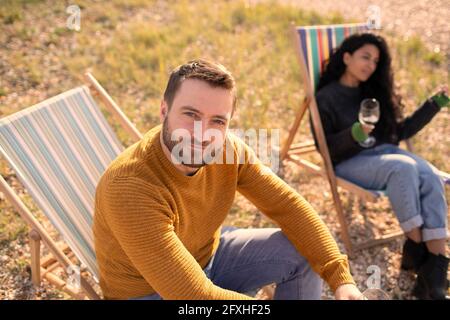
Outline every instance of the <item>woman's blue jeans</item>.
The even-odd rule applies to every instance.
[[[445,184],[437,174],[437,169],[427,161],[412,153],[401,149],[397,145],[383,144],[373,148],[364,150],[355,156],[338,164],[335,168],[336,175],[367,189],[378,190],[385,190],[390,201],[394,212],[404,232],[408,232],[417,227],[421,228],[423,241],[438,239],[445,239],[447,235],[447,219],[448,209],[445,196]]]

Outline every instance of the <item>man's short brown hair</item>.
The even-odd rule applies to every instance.
[[[236,106],[236,92],[234,76],[222,65],[218,63],[209,61],[202,59],[196,59],[188,62],[175,68],[171,73],[167,86],[164,93],[164,99],[168,105],[169,109],[170,109],[177,91],[185,79],[197,79],[205,81],[213,87],[223,88],[232,91],[233,97],[233,114]]]

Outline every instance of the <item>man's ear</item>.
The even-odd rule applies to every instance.
[[[168,106],[165,100],[161,100],[160,109],[160,119],[161,123],[163,123],[167,115],[168,111]]]

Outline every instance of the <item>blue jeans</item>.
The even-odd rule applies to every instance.
[[[383,144],[374,148],[365,150],[353,157],[338,164],[335,169],[336,175],[367,189],[380,190],[385,190],[390,201],[394,212],[404,232],[408,232],[417,227],[421,227],[423,242],[435,239],[445,239],[447,235],[447,218],[448,210],[445,195],[445,187],[443,182],[437,174],[437,169],[427,161],[412,153],[401,149],[397,145]]]
[[[207,277],[216,285],[222,288],[242,293],[248,293],[271,283],[277,283],[274,299],[283,300],[316,300],[321,299],[322,281],[318,275],[313,271],[305,258],[301,256],[293,245],[279,229],[275,228],[245,229],[239,229],[232,227],[223,227],[219,247],[204,270]],[[133,300],[160,300],[158,293],[143,297],[137,298]]]

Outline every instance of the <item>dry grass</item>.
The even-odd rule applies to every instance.
[[[175,66],[189,59],[203,57],[216,60],[227,66],[234,74],[238,84],[239,110],[232,124],[233,128],[280,128],[284,140],[302,96],[299,70],[287,32],[290,21],[300,25],[336,23],[355,20],[345,19],[339,14],[323,15],[272,2],[253,3],[241,1],[179,1],[173,2],[133,0],[95,1],[77,0],[82,9],[81,31],[77,32],[65,29],[65,5],[58,1],[43,0],[25,1],[1,1],[0,10],[0,115],[6,115],[80,84],[83,71],[89,68],[106,88],[143,133],[158,123],[157,111],[168,73]],[[447,61],[444,53],[430,51],[419,37],[400,38],[394,33],[388,31],[385,35],[392,49],[397,80],[409,113],[440,83],[448,83]],[[36,293],[31,289],[28,266],[29,251],[25,225],[4,199],[0,197],[0,299],[68,298],[46,283]],[[399,273],[400,242],[394,242],[388,246],[365,250],[350,265],[360,287],[365,288],[366,268],[372,264],[380,265],[383,277],[383,287],[396,298],[408,298],[413,280],[411,275]],[[328,187],[324,180],[310,176],[290,164],[284,170],[284,179],[299,191],[316,209],[338,241],[340,234]],[[344,191],[343,201],[351,223],[352,236],[358,241],[373,236],[370,225],[378,225],[380,233],[399,227],[386,200],[364,208]],[[448,111],[439,114],[413,141],[417,152],[443,170],[450,171],[448,142],[450,117]],[[264,227],[273,225],[244,198],[238,195],[226,223],[244,227]],[[0,162],[0,169],[32,209],[36,211],[12,172],[7,167],[4,162]],[[309,125],[305,121],[296,140],[301,141],[309,137]],[[124,143],[129,144],[125,134],[120,132],[120,137]],[[325,288],[323,297],[330,298],[332,294]],[[359,212],[366,212],[366,219]]]

